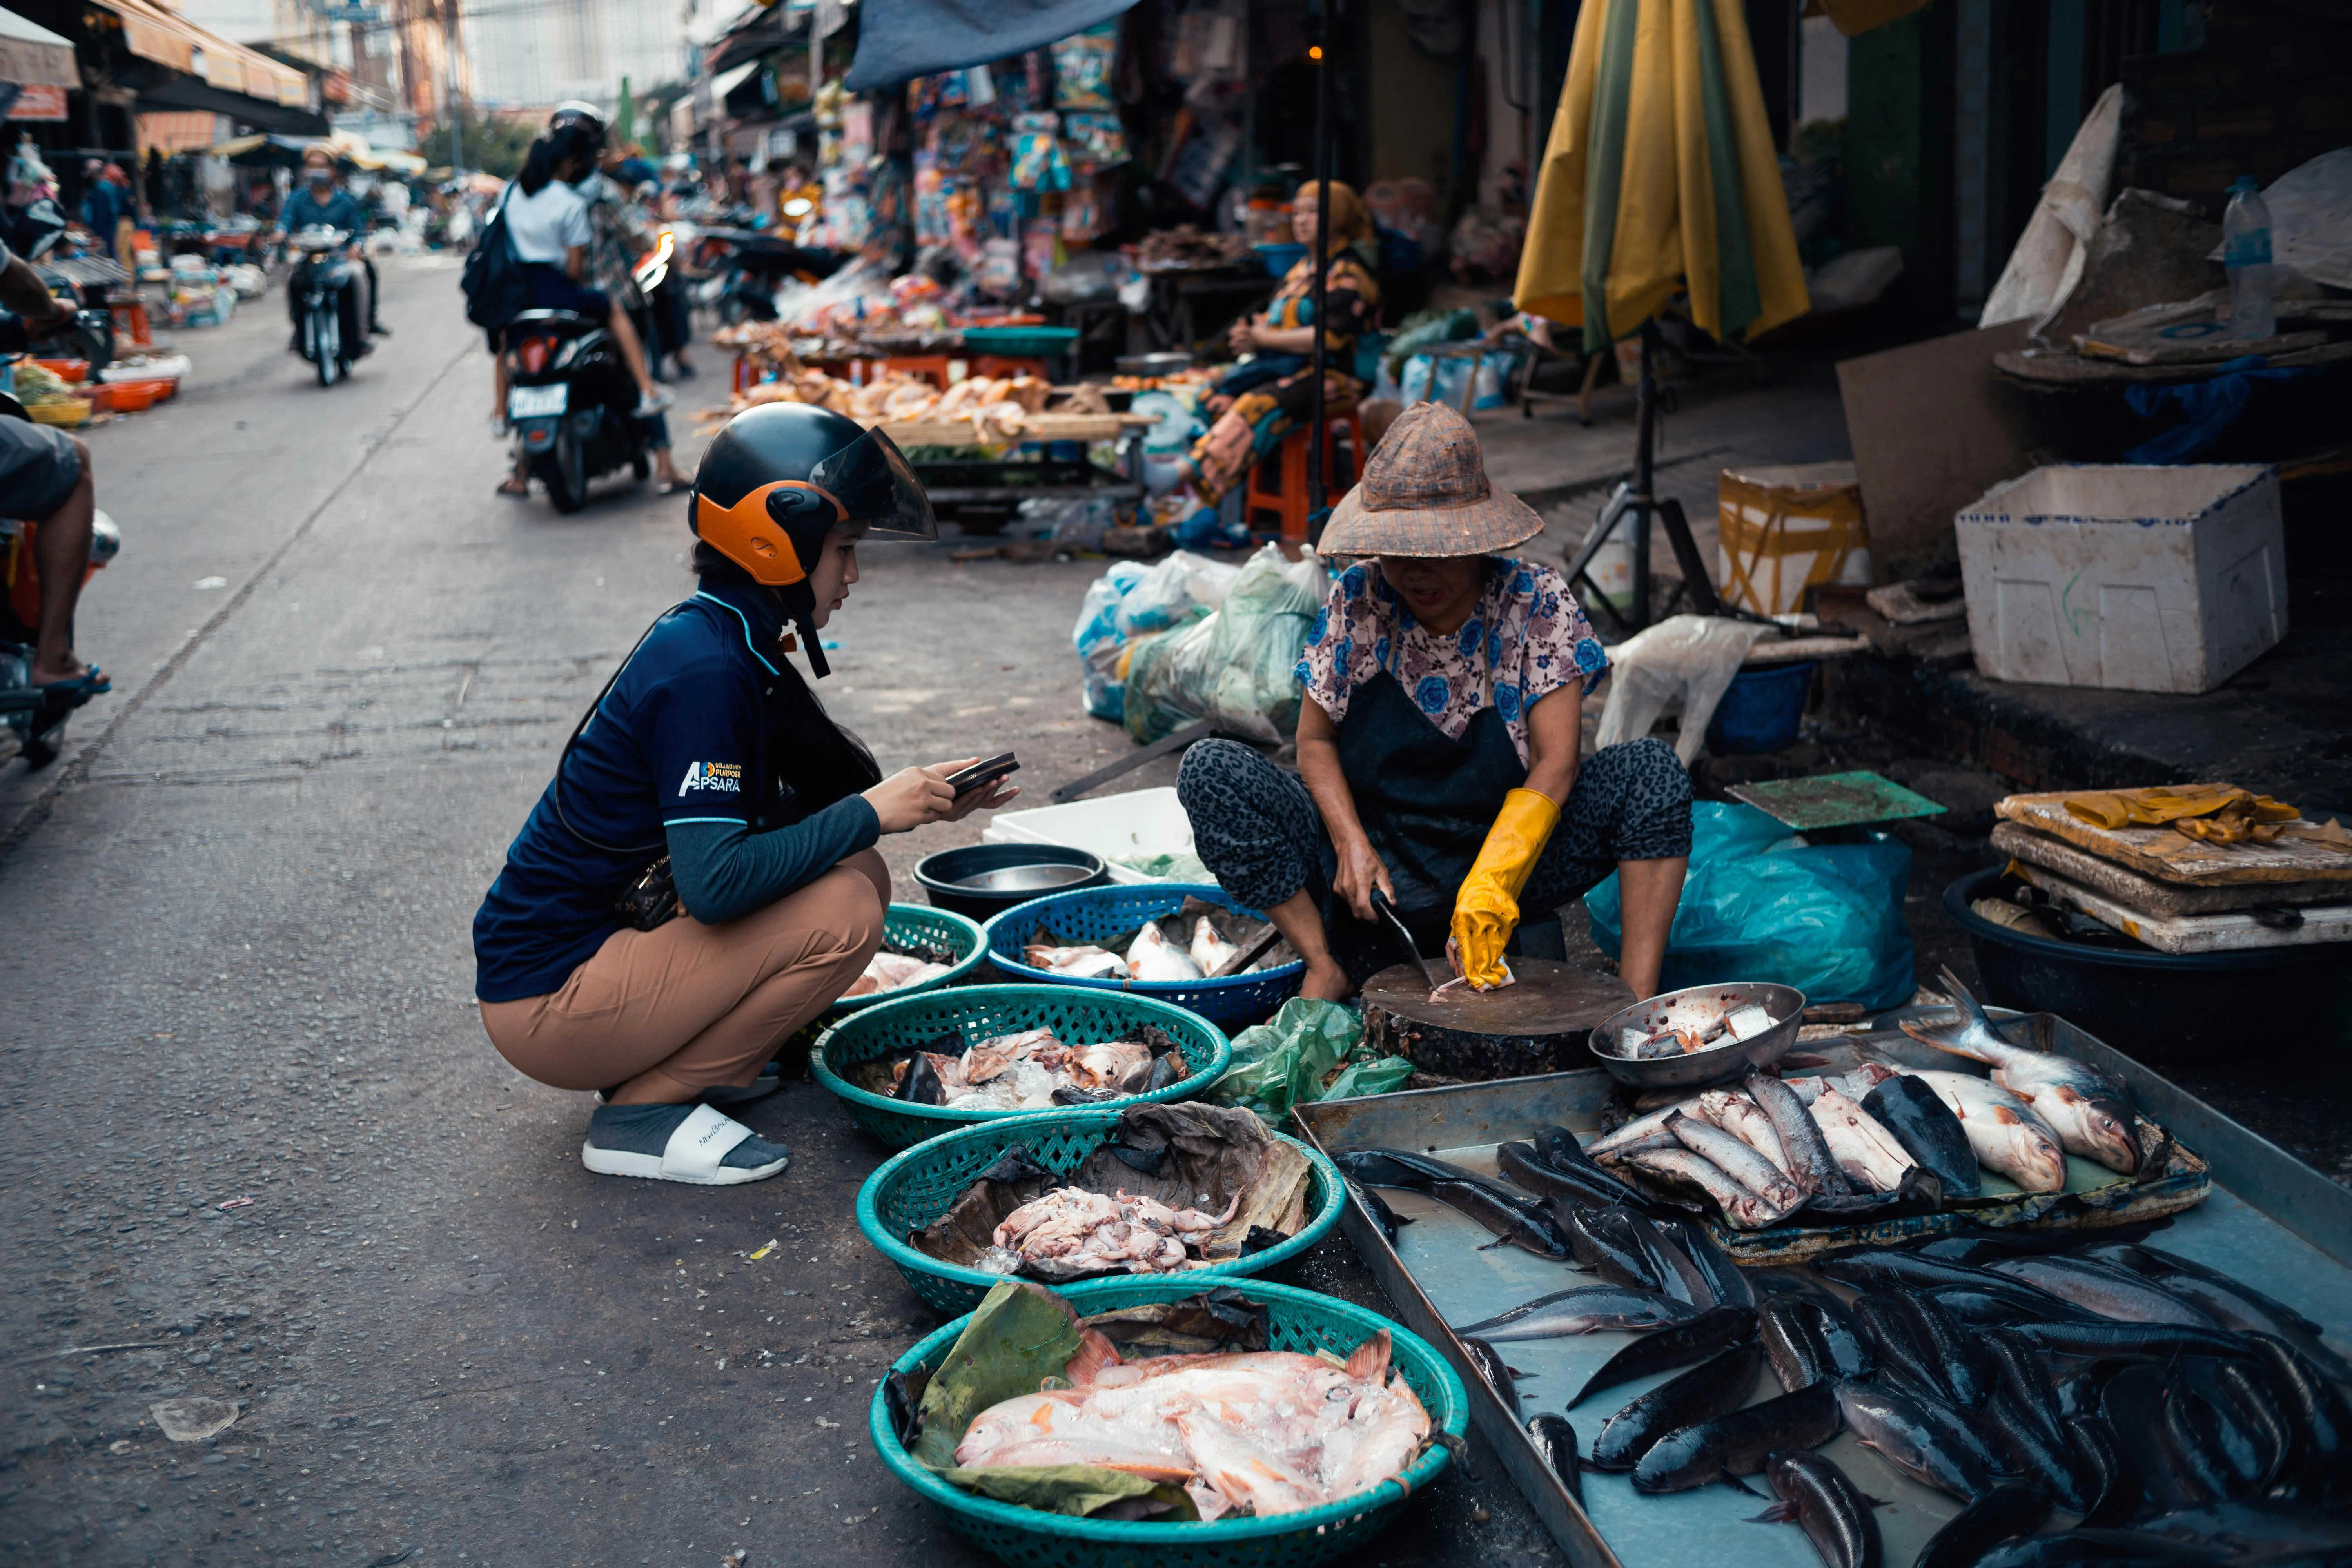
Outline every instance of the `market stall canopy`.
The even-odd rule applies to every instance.
[[[712,77],[710,84],[710,100],[715,105],[723,105],[730,95],[761,68],[762,61],[757,58]]]
[[[1546,151],[1515,292],[1517,308],[1582,328],[1589,353],[1634,331],[1686,287],[1694,323],[1718,340],[1743,330],[1751,337],[1807,311],[1809,300],[1740,0],[1607,0],[1580,8],[1563,91]]]
[[[1136,0],[865,0],[856,54],[845,85],[852,92],[893,86],[911,79],[1001,60],[1064,38],[1122,14],[1134,5]]]
[[[303,72],[248,47],[228,41],[147,0],[100,0],[100,7],[120,20],[124,47],[133,55],[180,72],[215,89],[289,109],[307,109],[310,101],[309,85]],[[223,107],[218,111],[237,114],[236,107]],[[192,104],[187,107],[210,108],[211,104]]]
[[[244,163],[299,165],[304,153],[315,147],[322,147],[357,167],[373,172],[387,170],[410,176],[425,171],[425,160],[415,153],[397,150],[375,149],[362,138],[350,132],[338,132],[324,137],[292,136],[271,133],[247,135],[215,143],[201,150],[207,154]]]
[[[82,86],[71,41],[8,10],[0,9],[0,79],[24,86],[56,87],[78,91]]]

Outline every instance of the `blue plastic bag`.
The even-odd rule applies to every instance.
[[[1910,857],[1908,847],[1878,833],[1859,844],[1808,845],[1759,808],[1744,805],[1701,802],[1694,805],[1694,841],[1688,871],[1661,971],[1661,991],[1729,981],[1771,982],[1796,987],[1812,1003],[1853,1000],[1871,1008],[1906,1003],[1914,989],[1914,950],[1904,915]],[[1584,896],[1593,940],[1612,959],[1620,955],[1622,931],[1619,880],[1614,873]]]

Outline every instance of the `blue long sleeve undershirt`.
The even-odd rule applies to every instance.
[[[707,822],[671,824],[665,828],[676,889],[684,910],[703,924],[720,924],[760,910],[815,879],[842,859],[874,845],[880,835],[878,817],[863,795],[852,795],[790,826],[755,834],[740,824]]]

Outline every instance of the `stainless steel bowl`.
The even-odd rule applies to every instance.
[[[1090,880],[1095,873],[1084,865],[1047,864],[1021,865],[991,870],[959,879],[950,885],[960,890],[992,893],[1040,893],[1068,889]]]
[[[1194,357],[1188,352],[1171,351],[1133,355],[1120,356],[1115,361],[1118,374],[1146,376],[1166,375],[1192,368]]]
[[[1767,1067],[1787,1053],[1796,1042],[1806,1004],[1804,994],[1791,987],[1769,983],[1727,983],[1689,988],[1659,995],[1614,1014],[1593,1028],[1588,1044],[1599,1065],[1622,1082],[1645,1089],[1704,1088],[1742,1079],[1750,1068]],[[1727,1041],[1676,1057],[1640,1059],[1615,1055],[1622,1039],[1641,1039],[1665,1028],[1707,1029],[1728,1013],[1753,1004],[1780,1021],[1763,1033],[1742,1041]]]

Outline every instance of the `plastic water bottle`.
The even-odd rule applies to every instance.
[[[2231,338],[2255,341],[2275,334],[2275,314],[2272,295],[2273,279],[2271,216],[2254,179],[2242,175],[2231,186],[2231,197],[2223,220],[2223,258],[2229,281]]]

